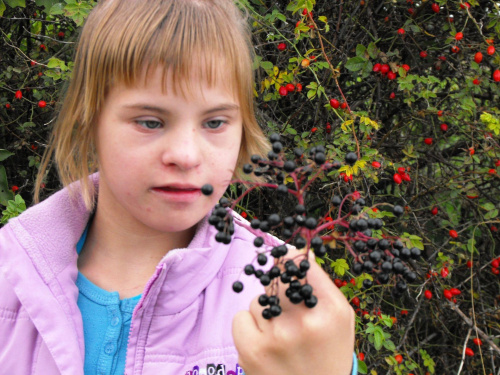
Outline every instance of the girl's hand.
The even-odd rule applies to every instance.
[[[233,321],[233,338],[239,354],[239,364],[244,370],[246,375],[351,375],[353,360],[355,322],[353,310],[341,291],[337,288],[324,271],[319,267],[311,253],[310,262],[311,266],[307,274],[307,281],[313,288],[313,293],[318,299],[317,305],[311,309],[302,304],[293,305],[285,295],[288,285],[279,284],[279,296],[282,309],[281,316],[267,320],[262,317],[263,307],[258,304],[258,297],[253,300],[249,311],[241,311],[236,314]],[[296,251],[289,251],[289,257],[295,258],[300,252]]]

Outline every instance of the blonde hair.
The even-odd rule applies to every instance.
[[[132,87],[144,73],[161,66],[164,70],[164,80],[170,69],[172,73],[174,91],[186,96],[193,90],[190,75],[201,66],[203,71],[196,73],[212,87],[221,83],[234,93],[239,101],[243,123],[243,134],[235,178],[241,178],[241,166],[253,154],[263,155],[269,148],[267,140],[255,118],[253,98],[254,82],[252,67],[253,52],[247,20],[231,0],[101,0],[88,17],[81,33],[77,49],[73,73],[61,109],[50,136],[49,145],[43,156],[35,185],[34,200],[38,203],[41,183],[53,154],[61,183],[66,186],[79,179],[85,205],[90,211],[94,208],[96,191],[87,176],[98,170],[95,134],[97,119],[111,84],[119,82]]]

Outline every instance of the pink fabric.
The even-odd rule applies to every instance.
[[[246,221],[234,212],[235,232],[230,246],[215,242],[215,229],[208,225],[206,217],[200,224],[197,232],[188,248],[171,250],[162,260],[144,290],[143,295],[134,312],[127,351],[126,374],[193,374],[206,372],[221,375],[241,374],[231,334],[232,319],[237,310],[248,309],[251,299],[264,291],[257,279],[242,274],[242,268],[255,259],[256,252],[253,246],[254,232]],[[2,373],[17,375],[26,374],[83,374],[84,350],[82,320],[77,304],[78,290],[75,284],[77,273],[76,243],[83,232],[90,214],[85,208],[81,200],[75,205],[71,203],[67,189],[63,189],[41,203],[29,209],[0,230],[0,366]],[[239,278],[246,286],[241,294],[232,293],[231,284]],[[275,246],[281,242],[274,237],[266,236],[266,243]],[[97,186],[98,178],[97,174],[91,177]]]

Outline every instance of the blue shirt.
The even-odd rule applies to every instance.
[[[84,374],[90,374],[109,375],[124,374],[127,346],[132,314],[136,305],[140,299],[141,295],[121,300],[118,292],[109,292],[95,285],[79,272],[77,277],[76,284],[79,289],[79,295],[77,303],[82,315],[85,347]],[[84,244],[89,226],[87,226],[77,245],[77,252],[80,253]]]

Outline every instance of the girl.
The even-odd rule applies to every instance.
[[[307,278],[320,302],[314,309],[291,305],[282,298],[283,315],[273,320],[264,320],[256,296],[265,292],[258,281],[245,279],[245,290],[237,295],[230,289],[243,267],[255,258],[254,233],[246,221],[234,212],[235,232],[229,246],[214,241],[215,230],[207,224],[207,216],[249,155],[264,152],[268,145],[253,115],[253,83],[249,34],[237,7],[229,0],[102,0],[89,17],[81,34],[72,78],[37,179],[39,187],[53,153],[64,189],[9,222],[0,232],[0,367],[5,374],[232,374],[356,374],[356,360],[353,366],[354,326],[353,312],[343,295],[313,261]],[[208,182],[215,190],[209,197],[201,194],[201,187]],[[269,235],[265,240],[269,246],[281,243]]]

